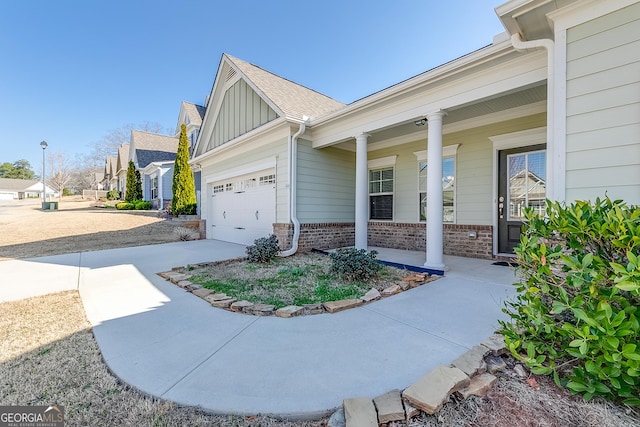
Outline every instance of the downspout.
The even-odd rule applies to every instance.
[[[300,233],[300,223],[297,217],[297,203],[296,199],[297,189],[297,143],[298,137],[304,133],[309,119],[305,116],[300,124],[299,130],[293,135],[289,137],[288,156],[289,154],[289,189],[290,211],[291,222],[294,224],[294,230],[291,248],[285,251],[280,252],[279,256],[284,257],[290,256],[296,253],[298,249],[298,244]]]
[[[536,50],[542,48],[546,50],[547,54],[547,146],[547,150],[552,155],[547,155],[546,168],[549,174],[553,177],[555,165],[554,158],[555,154],[554,137],[555,124],[554,103],[555,82],[554,75],[554,41],[550,39],[542,39],[527,41],[523,41],[520,33],[516,33],[511,36],[511,42],[514,48],[519,51],[523,51]],[[552,178],[552,185],[547,185],[547,189],[546,197],[551,200],[555,200],[554,189],[553,182],[556,180]]]

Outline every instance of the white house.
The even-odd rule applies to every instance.
[[[523,206],[542,208],[544,198],[568,202],[607,196],[640,205],[640,0],[512,0],[497,7],[495,11],[507,30],[486,47],[349,104],[345,105],[232,56],[222,56],[192,159],[201,168],[202,216],[207,220],[207,237],[246,244],[273,231],[288,252],[355,245],[358,249],[373,246],[426,251],[425,267],[444,270],[443,254],[488,258],[510,256],[519,238]]]

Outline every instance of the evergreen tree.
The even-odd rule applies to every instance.
[[[130,160],[128,166],[126,182],[125,197],[125,201],[130,203],[136,200],[142,200],[142,190],[140,174],[135,168],[134,162]]]
[[[185,124],[182,124],[178,148],[174,165],[173,184],[172,183],[173,196],[171,204],[171,210],[173,215],[192,215],[196,213],[197,204],[193,172],[189,163],[189,142],[187,138]]]

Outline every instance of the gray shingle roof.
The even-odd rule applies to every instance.
[[[6,178],[0,178],[0,190],[5,190],[9,191],[22,192],[33,185],[38,183],[41,181],[33,180],[16,179]]]
[[[236,67],[243,74],[274,104],[289,118],[301,119],[305,116],[316,117],[343,108],[344,104],[320,93],[276,75],[252,64],[224,53],[228,61]]]
[[[197,126],[201,126],[204,117],[205,111],[205,107],[185,101],[182,102],[182,107],[186,113],[189,118],[190,123]]]
[[[137,161],[137,166],[140,170],[152,162],[165,161],[171,161],[175,160],[179,142],[178,138],[150,133],[141,131],[133,130],[131,137],[131,144],[134,148]]]

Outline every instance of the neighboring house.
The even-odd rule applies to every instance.
[[[125,195],[129,156],[129,144],[121,144],[118,150],[115,169],[115,177],[116,187],[113,187],[119,191],[120,191],[121,196],[124,200]]]
[[[497,36],[491,45],[380,91],[347,106],[229,55],[222,55],[191,164],[202,165],[202,217],[206,219],[207,237],[246,244],[273,231],[285,248],[298,249],[375,246],[426,251],[425,267],[444,270],[443,253],[489,259],[511,254],[519,239],[522,218],[520,206],[540,206],[543,198],[568,202],[607,196],[640,205],[640,0],[513,0],[495,9],[508,32]]]
[[[176,137],[179,137],[183,122],[186,126],[187,137],[189,141],[189,153],[192,158],[205,113],[205,107],[184,101],[181,104],[176,130]],[[192,167],[194,174],[194,178],[198,209],[198,214],[200,214],[201,198],[201,172],[198,164],[193,164]]]
[[[0,178],[0,200],[7,200],[33,198],[42,197],[42,181],[4,178]],[[58,192],[47,185],[46,190],[47,197],[58,197]]]
[[[117,156],[107,156],[105,160],[104,172],[104,176],[102,181],[103,189],[109,191],[113,189],[117,189],[117,177],[116,172]]]
[[[132,130],[129,155],[135,166],[140,172],[141,176],[143,195],[143,199],[151,201],[155,209],[165,209],[172,198],[172,189],[173,167],[178,146],[178,138],[140,131]]]

